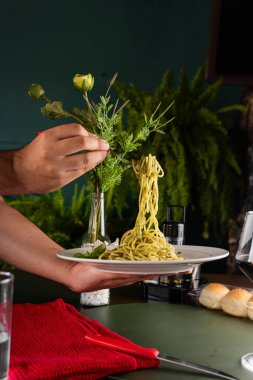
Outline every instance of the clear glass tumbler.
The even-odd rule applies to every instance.
[[[0,272],[0,379],[4,380],[8,379],[8,374],[10,354],[10,348],[11,326],[12,307],[13,293],[13,287],[14,277],[12,273],[6,272]]]
[[[246,214],[239,242],[238,249],[236,254],[236,258],[237,264],[241,271],[247,276],[249,280],[253,283],[253,211],[248,211]],[[242,366],[249,370],[253,372],[253,351],[252,353],[248,353],[242,356],[241,360]]]

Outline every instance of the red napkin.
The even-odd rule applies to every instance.
[[[141,368],[147,368],[159,365],[159,361],[155,359],[150,360],[139,358],[98,346],[96,344],[88,342],[84,337],[86,333],[105,335],[118,338],[125,341],[126,339],[113,332],[101,325],[98,321],[89,319],[85,316],[81,314],[72,306],[65,303],[62,299],[42,305],[26,304],[17,304],[13,305],[11,349],[11,356],[9,374],[9,380],[38,380],[57,379],[61,380],[66,379],[98,379],[111,374],[134,370]]]

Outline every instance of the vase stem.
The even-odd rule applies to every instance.
[[[88,232],[84,236],[83,240],[82,245],[88,244],[94,246],[97,241],[101,241],[109,244],[110,240],[106,233],[105,222],[105,212],[104,201],[105,197],[103,192],[93,192],[92,195],[89,222]]]

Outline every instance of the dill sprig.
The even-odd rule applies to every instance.
[[[145,113],[132,133],[122,128],[122,112],[129,102],[129,99],[120,105],[118,99],[113,103],[111,99],[110,91],[118,75],[114,75],[109,84],[104,96],[100,96],[100,100],[96,103],[88,98],[88,93],[92,88],[94,83],[94,79],[91,74],[85,75],[76,74],[73,79],[73,84],[82,94],[85,104],[82,108],[76,107],[69,111],[64,110],[62,102],[58,101],[52,101],[46,96],[45,91],[41,85],[37,84],[33,84],[30,88],[28,93],[34,99],[44,98],[46,104],[41,109],[42,114],[52,119],[64,117],[72,118],[98,137],[108,142],[110,146],[110,154],[103,162],[93,169],[90,177],[96,191],[105,192],[117,185],[121,184],[122,174],[131,166],[130,159],[130,153],[138,150],[142,144],[153,132],[164,133],[163,128],[174,119],[164,121],[164,116],[174,104],[172,103],[159,115],[159,111],[161,103],[158,104],[155,110],[149,118]]]

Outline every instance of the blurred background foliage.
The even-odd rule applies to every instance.
[[[89,202],[89,196],[85,190],[85,185],[80,190],[77,183],[76,185],[75,183],[73,195],[70,202],[66,202],[66,200],[62,188],[49,194],[37,195],[20,195],[15,198],[17,199],[5,198],[8,204],[9,204],[31,220],[35,224],[40,228],[51,238],[64,247],[69,248],[77,247],[81,245],[81,239],[84,232],[87,227],[86,222],[88,219],[88,214],[89,210],[87,206]]]
[[[202,232],[206,239],[211,233],[219,242],[226,237],[229,221],[235,217],[241,204],[244,190],[243,156],[244,158],[243,132],[235,121],[239,117],[239,113],[244,109],[241,104],[228,105],[219,109],[214,108],[222,82],[218,81],[210,85],[206,83],[204,76],[204,67],[200,67],[194,76],[189,81],[185,70],[181,70],[179,77],[174,80],[172,68],[166,71],[161,82],[152,93],[143,91],[134,84],[117,83],[116,87],[120,97],[124,100],[129,99],[128,113],[125,122],[129,130],[142,121],[143,113],[149,114],[156,104],[160,102],[163,109],[174,100],[173,112],[175,119],[166,128],[165,135],[156,134],[144,144],[142,154],[151,153],[157,157],[165,172],[165,176],[159,182],[160,201],[158,218],[161,222],[165,217],[167,205],[182,205],[187,206],[201,216],[203,221]],[[114,204],[108,203],[107,207],[112,207],[118,210],[118,216],[122,215],[126,205],[125,200],[129,191],[136,198],[137,189],[133,173],[129,170],[125,177],[125,186],[121,186],[120,191],[115,191]],[[168,116],[164,114],[165,121]]]
[[[119,97],[124,101],[130,99],[129,104],[122,120],[122,127],[130,132],[144,121],[143,114],[149,115],[161,101],[161,113],[172,101],[175,119],[165,127],[165,134],[152,134],[142,147],[142,151],[136,152],[132,158],[137,159],[142,155],[151,153],[156,156],[165,171],[165,177],[159,180],[159,213],[158,218],[161,223],[165,219],[166,205],[184,205],[195,212],[201,219],[201,231],[206,240],[211,235],[213,239],[225,243],[229,226],[229,221],[235,218],[241,205],[244,191],[243,154],[243,144],[238,144],[239,138],[242,142],[242,132],[235,121],[236,118],[234,112],[243,111],[242,105],[231,105],[215,110],[215,102],[221,85],[220,81],[210,85],[204,80],[204,68],[200,66],[193,78],[188,79],[184,69],[175,82],[172,69],[168,69],[164,74],[161,82],[153,92],[143,91],[134,84],[116,83],[115,87]],[[76,182],[71,200],[67,201],[62,190],[44,195],[21,195],[14,199],[6,197],[6,201],[27,217],[63,247],[68,248],[80,246],[83,235],[88,228],[88,222],[90,207],[90,195],[89,186],[84,183],[80,188]],[[137,205],[139,188],[132,170],[128,170],[123,177],[121,185],[110,189],[106,195],[106,213],[108,234],[113,239],[122,235],[127,229],[132,228],[138,211]],[[172,116],[164,114],[164,121]],[[193,230],[196,226],[190,226]]]

